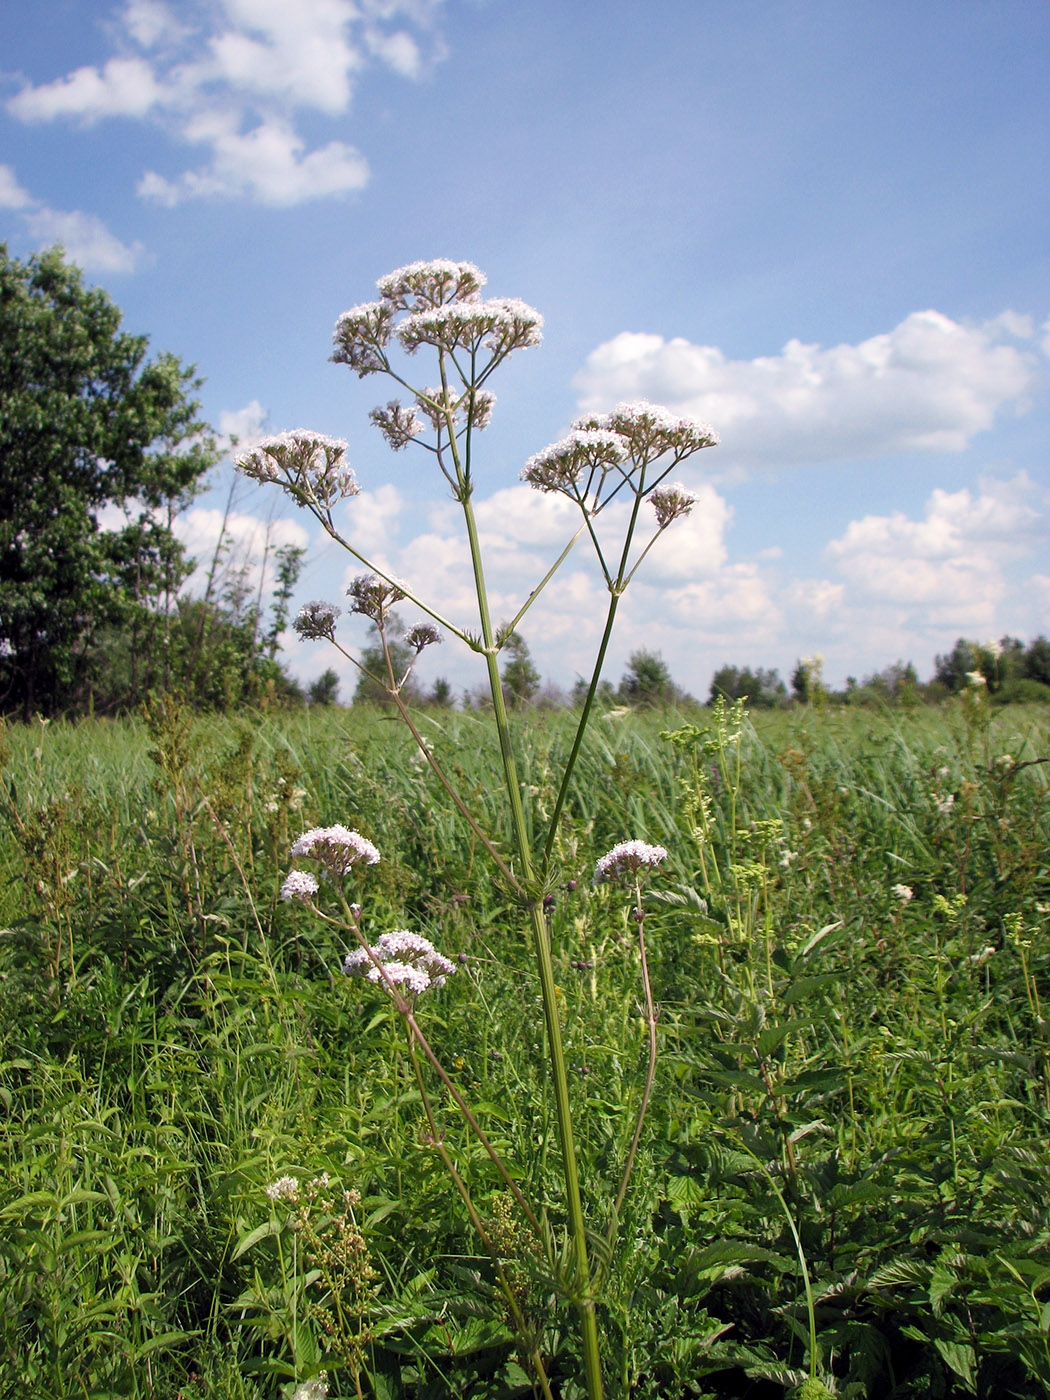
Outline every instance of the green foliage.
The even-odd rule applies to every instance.
[[[744,699],[753,706],[761,708],[774,708],[786,702],[787,690],[776,669],[766,670],[760,667],[753,673],[750,668],[725,665],[716,670],[711,683],[709,701],[712,705],[720,696],[729,701]]]
[[[530,702],[534,697],[539,687],[541,677],[532,660],[526,640],[515,630],[507,636],[503,644],[503,650],[509,658],[504,664],[501,675],[503,690],[508,706],[518,708]]]
[[[672,679],[667,664],[659,654],[642,649],[631,654],[617,692],[620,703],[640,708],[664,707],[673,703],[678,697],[678,691]]]
[[[170,354],[146,359],[147,340],[120,330],[120,312],[102,290],[85,288],[79,270],[65,263],[57,247],[22,264],[0,247],[0,705],[27,717],[85,703],[90,655],[101,630],[111,625],[136,631],[139,646],[155,642],[159,604],[172,599],[188,568],[171,530],[171,515],[191,498],[215,457],[214,447],[192,394],[200,382]],[[99,515],[116,510],[124,516],[120,528],[102,529]]]
[[[467,825],[403,732],[369,707],[204,718],[167,697],[133,720],[11,725],[0,750],[0,1395],[276,1400],[327,1368],[331,1396],[354,1396],[353,1357],[366,1397],[527,1397],[530,1383],[491,1263],[464,1218],[425,1118],[402,1027],[374,990],[335,975],[345,949],[331,929],[276,897],[291,841],[308,826],[342,820],[377,843],[384,858],[359,886],[368,932],[410,926],[438,939],[459,969],[426,1011],[426,1031],[502,1152],[556,1201],[559,1173],[542,1092],[542,1023],[531,951],[512,935],[515,902],[501,880],[481,874]],[[727,1400],[735,1396],[1032,1397],[1049,1387],[1050,1244],[1045,1149],[1050,1119],[1050,1042],[1046,1035],[1050,739],[1046,710],[990,707],[970,726],[959,709],[746,713],[725,702],[686,721],[612,712],[584,744],[566,809],[547,915],[578,1123],[577,1149],[597,1206],[613,1198],[644,1080],[646,1025],[637,1003],[637,945],[629,905],[590,878],[597,855],[637,831],[670,849],[670,874],[647,890],[647,925],[660,1048],[652,1107],[614,1252],[603,1256],[603,1329],[611,1341],[607,1391],[621,1400]],[[570,1310],[490,1163],[439,1093],[440,1141],[469,1185],[560,1398],[580,1394],[581,1360]],[[433,716],[434,743],[501,843],[510,839],[490,718],[471,713]],[[538,713],[525,730],[520,770],[529,821],[550,810],[559,758],[572,740],[571,717]],[[327,1172],[334,1188],[312,1216],[313,1242],[265,1193],[284,1174],[307,1183]],[[811,1284],[817,1347],[813,1353],[802,1258]],[[560,1248],[565,1221],[553,1210],[548,1229]]]
[[[316,705],[332,705],[336,702],[339,688],[339,676],[332,668],[327,668],[322,674],[309,684],[307,692],[309,703]]]

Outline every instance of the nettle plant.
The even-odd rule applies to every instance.
[[[578,507],[580,526],[508,625],[493,627],[474,506],[476,437],[490,421],[495,401],[487,383],[511,353],[541,343],[542,316],[520,300],[481,297],[486,278],[473,264],[440,260],[409,264],[378,281],[379,300],[353,307],[336,322],[333,359],[363,376],[384,375],[408,394],[373,410],[370,417],[395,452],[415,445],[430,453],[462,511],[477,598],[477,628],[453,623],[409,583],[378,568],[337,525],[333,509],[360,492],[343,441],[299,429],[266,439],[237,459],[239,470],[256,481],[277,483],[365,568],[348,588],[349,611],[374,623],[386,662],[383,684],[430,767],[498,868],[531,936],[545,1017],[548,1082],[554,1099],[564,1188],[563,1202],[528,1201],[517,1183],[528,1178],[502,1161],[416,1020],[417,1000],[447,977],[453,968],[427,940],[400,929],[370,944],[361,928],[361,911],[343,892],[343,881],[355,865],[373,864],[380,855],[365,839],[339,825],[302,835],[291,852],[319,869],[292,871],[281,893],[340,925],[359,945],[346,959],[345,973],[367,977],[387,994],[408,1028],[409,1047],[433,1138],[493,1263],[541,1391],[550,1394],[539,1345],[529,1336],[497,1251],[446,1148],[431,1111],[419,1055],[428,1061],[496,1168],[531,1229],[561,1292],[578,1312],[588,1400],[602,1396],[602,1351],[596,1314],[603,1273],[589,1255],[589,1228],[610,1256],[647,1109],[656,1055],[655,1014],[646,971],[642,884],[668,852],[639,840],[626,840],[599,860],[594,879],[623,881],[632,897],[647,1018],[649,1066],[619,1190],[603,1221],[587,1221],[584,1214],[554,967],[543,900],[556,883],[556,841],[569,787],[590,717],[619,602],[645,556],[665,529],[691,509],[695,497],[667,479],[678,464],[719,440],[707,425],[646,402],[620,404],[613,412],[579,418],[568,435],[529,458],[520,477],[540,492],[561,494]],[[545,834],[531,841],[497,661],[502,648],[578,542],[587,535],[609,594],[605,622],[584,704]],[[479,655],[486,669],[512,832],[512,855],[502,853],[421,734],[401,694],[416,656],[441,639],[440,628]],[[358,666],[334,635],[341,608],[319,600],[302,608],[293,626],[302,638],[328,640]],[[406,600],[428,617],[402,637],[412,661],[400,674],[394,658],[392,608]],[[423,350],[436,359],[436,383],[412,379],[410,362]],[[624,525],[612,541],[597,521],[615,501],[626,508],[613,513]],[[547,1207],[565,1219],[569,1248],[555,1248]]]

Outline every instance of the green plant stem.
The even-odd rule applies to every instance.
[[[551,819],[543,855],[541,870],[545,876],[549,869],[562,811],[590,717],[613,628],[620,595],[614,591],[611,595],[605,626],[588,690],[577,726],[571,751],[565,766],[560,787]]]
[[[567,1073],[557,1002],[557,989],[548,934],[535,879],[529,838],[497,661],[476,523],[470,500],[469,484],[464,476],[461,500],[473,565],[488,676],[523,883],[528,894],[528,909],[539,971],[556,1108],[570,1233],[573,1244],[576,1276],[572,1286],[572,1299],[580,1320],[588,1400],[603,1400],[600,1351],[578,1172]]]
[[[656,1015],[648,972],[644,933],[644,918],[642,914],[640,881],[636,880],[635,891],[642,978],[644,991],[648,1026],[648,1061],[646,1078],[633,1136],[616,1198],[606,1232],[606,1243],[611,1253],[616,1236],[620,1213],[632,1173],[654,1082],[657,1054]]]
[[[432,1144],[438,1153],[456,1188],[478,1235],[492,1262],[523,1346],[527,1351],[545,1400],[553,1400],[539,1348],[531,1341],[526,1323],[499,1254],[474,1205],[468,1189],[452,1160],[437,1124],[423,1078],[411,1031],[409,1037],[409,1052],[431,1135]]]

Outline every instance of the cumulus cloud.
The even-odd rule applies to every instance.
[[[1050,539],[1050,497],[1023,472],[1010,480],[985,479],[976,492],[933,490],[921,519],[911,519],[899,510],[887,515],[869,515],[851,522],[842,536],[828,544],[825,554],[849,584],[851,596],[859,602],[894,604],[933,623],[966,627],[993,623],[997,607],[1011,590],[1005,566]]]
[[[13,169],[6,165],[0,165],[0,208],[16,210],[22,210],[33,206],[35,202],[32,197],[19,183]]]
[[[52,209],[35,198],[20,185],[13,168],[0,164],[0,208],[13,210],[21,216],[28,234],[42,246],[58,243],[62,245],[68,259],[87,271],[111,274],[131,273],[140,269],[148,260],[147,250],[140,241],[128,245],[120,241],[97,216],[83,211],[65,211]]]
[[[261,578],[263,593],[269,592],[275,581],[275,550],[287,545],[304,548],[310,544],[310,535],[297,520],[290,518],[265,519],[246,512],[226,512],[218,508],[196,506],[177,519],[173,531],[196,562],[196,567],[183,586],[187,593],[200,594],[203,590],[208,571],[221,537],[227,549],[221,566],[227,579],[243,569],[245,585],[252,595],[259,589],[264,556],[266,560],[265,574]]]
[[[115,22],[115,40],[121,52],[98,67],[85,66],[52,81],[27,85],[7,101],[8,112],[27,123],[65,118],[88,124],[113,116],[156,122],[182,143],[210,146],[210,160],[172,175],[146,170],[137,185],[140,196],[171,207],[187,199],[245,197],[273,207],[358,191],[369,179],[367,160],[351,145],[335,139],[309,150],[294,121],[300,111],[337,119],[348,112],[360,74],[375,61],[404,78],[415,79],[443,54],[432,24],[443,0],[309,0],[293,5],[281,0],[213,0],[202,7],[193,28],[160,0],[131,0]]]
[[[594,350],[575,380],[583,412],[603,411],[622,399],[647,398],[709,421],[722,434],[719,465],[777,466],[819,463],[905,451],[960,451],[1007,408],[1022,410],[1035,378],[1031,320],[1008,311],[980,326],[965,326],[936,311],[915,311],[892,330],[859,343],[825,348],[791,339],[779,354],[745,361],[728,359],[719,348],[655,335],[624,332]]]
[[[214,159],[203,169],[185,172],[172,182],[150,170],[144,174],[137,187],[141,197],[171,208],[189,198],[247,196],[264,205],[282,207],[363,188],[369,177],[367,162],[355,149],[337,141],[307,153],[303,142],[290,127],[280,122],[265,122],[245,134],[232,129],[211,138]]]

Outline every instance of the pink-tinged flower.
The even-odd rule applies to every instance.
[[[334,640],[334,624],[341,613],[341,608],[323,601],[312,601],[302,607],[293,622],[293,628],[303,640],[323,639]]]
[[[624,876],[630,877],[642,870],[655,868],[667,859],[668,851],[661,846],[650,845],[639,840],[632,840],[618,844],[596,862],[594,878],[597,883]]]
[[[649,494],[647,499],[656,512],[658,527],[662,530],[674,520],[689,513],[696,500],[696,496],[678,483],[658,487]]]
[[[634,462],[651,461],[670,452],[677,462],[704,448],[719,444],[719,435],[708,425],[687,415],[676,415],[664,407],[643,401],[620,403],[611,413],[590,416],[579,419],[573,425],[574,429],[612,431],[625,439]]]
[[[294,1204],[298,1199],[299,1193],[299,1182],[296,1177],[287,1175],[279,1178],[265,1188],[267,1197],[273,1202],[287,1201]]]
[[[603,472],[624,462],[627,455],[625,441],[612,431],[574,429],[570,434],[530,457],[519,476],[543,492],[560,492],[576,498],[580,479],[594,471]]]
[[[463,391],[458,392],[452,388],[428,387],[419,394],[416,401],[418,409],[429,422],[433,430],[439,433],[448,432],[450,412],[452,417],[453,429],[457,434],[468,421],[475,428],[481,430],[488,426],[496,400],[495,394],[486,390]]]
[[[267,438],[236,459],[236,466],[244,475],[261,482],[277,482],[298,499],[327,509],[338,500],[358,495],[360,491],[353,471],[345,462],[347,442],[304,429],[296,429]]]
[[[383,974],[396,985],[416,995],[444,986],[446,978],[455,972],[455,965],[436,950],[433,944],[422,936],[403,929],[384,934],[368,950],[360,946],[346,956],[342,969],[345,975],[363,977],[375,984],[385,984]],[[382,964],[382,974],[376,964]]]
[[[303,903],[310,903],[319,891],[319,883],[315,876],[307,872],[294,870],[289,873],[280,890],[280,898],[284,901],[291,901]]]
[[[421,623],[413,626],[405,635],[404,640],[407,645],[415,650],[417,655],[427,646],[441,643],[442,639],[438,630],[433,624]]]
[[[351,612],[365,616],[378,624],[383,621],[389,609],[405,598],[405,592],[396,585],[382,578],[376,573],[358,575],[353,579],[347,589],[347,595],[351,600]]]
[[[415,407],[404,408],[397,400],[391,400],[384,409],[377,407],[370,411],[369,418],[382,432],[389,446],[395,451],[401,450],[424,429],[424,425],[418,416]]]
[[[339,824],[325,828],[314,828],[302,834],[291,848],[291,857],[317,860],[325,873],[340,877],[344,876],[357,864],[376,865],[380,860],[380,854],[374,845],[358,833]]]
[[[389,304],[396,310],[416,310],[448,303],[475,299],[488,279],[473,263],[438,259],[429,261],[416,261],[380,278],[376,285],[384,302]]]
[[[474,354],[483,346],[495,355],[503,356],[516,349],[540,344],[543,317],[523,302],[513,299],[493,299],[485,301],[469,301],[449,303],[410,313],[398,326],[396,334],[403,348],[412,354],[424,343],[452,353],[460,349]]]
[[[384,349],[391,340],[393,320],[396,308],[388,302],[377,302],[358,305],[343,313],[337,321],[333,338],[334,347],[331,360],[337,363],[345,363],[361,377],[384,370],[388,364]]]

